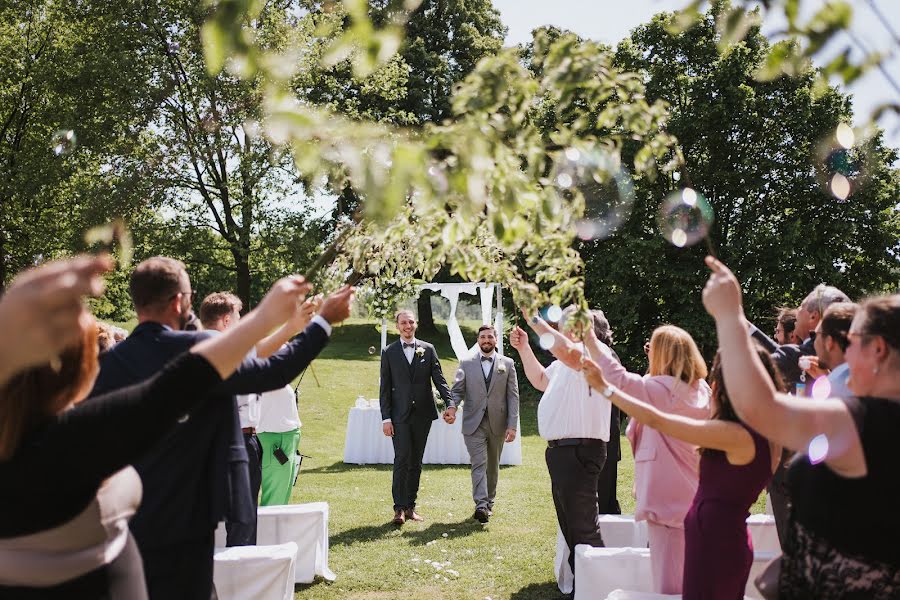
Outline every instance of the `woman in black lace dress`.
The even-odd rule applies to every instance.
[[[705,307],[716,320],[724,373],[733,404],[743,421],[773,442],[801,453],[790,467],[788,478],[793,504],[781,568],[779,599],[817,598],[883,600],[900,598],[900,477],[897,466],[900,455],[900,294],[867,299],[851,325],[846,357],[850,372],[848,385],[856,397],[845,399],[798,398],[777,393],[752,350],[742,309],[740,286],[733,274],[716,259],[706,259],[713,272],[702,296]]]

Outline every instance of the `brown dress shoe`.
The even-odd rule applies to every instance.
[[[403,525],[406,519],[404,513],[404,511],[400,510],[396,510],[394,516],[393,520],[392,522],[397,525]]]
[[[407,521],[408,520],[417,522],[421,522],[425,520],[422,516],[416,513],[414,509],[407,509],[404,511],[404,515]]]

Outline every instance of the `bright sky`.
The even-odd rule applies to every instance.
[[[503,23],[508,27],[507,45],[529,42],[532,30],[542,25],[553,25],[570,30],[583,37],[596,40],[613,46],[626,37],[637,26],[648,21],[654,14],[684,8],[689,0],[536,0],[493,0],[495,7],[500,11]],[[891,35],[877,17],[871,6],[875,5],[895,31],[900,30],[900,0],[850,0],[854,8],[854,19],[851,29],[868,50],[893,51],[893,58],[884,65],[892,79],[900,84],[900,40],[893,41]],[[873,70],[847,90],[853,94],[856,124],[865,124],[875,107],[888,101],[900,101],[900,95],[880,72]],[[900,118],[893,116],[882,119],[879,123],[886,132],[886,140],[894,147],[900,147]],[[825,0],[803,0],[804,14],[810,14],[823,4]],[[843,34],[831,50],[836,52],[853,43],[848,36]],[[773,21],[765,23],[764,32],[776,31],[780,26],[780,22]]]

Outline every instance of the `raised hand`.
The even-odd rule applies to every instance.
[[[355,288],[348,286],[344,286],[339,290],[326,298],[324,300],[319,308],[319,313],[328,323],[333,325],[342,321],[350,316],[350,310]]]
[[[586,359],[583,364],[583,371],[585,378],[590,386],[594,389],[600,391],[604,390],[608,385],[603,376],[602,370],[597,363],[590,359]]]
[[[274,326],[285,322],[297,312],[299,303],[302,303],[311,286],[302,276],[295,275],[283,278],[277,281],[272,287],[253,312]]]
[[[515,326],[510,333],[509,340],[512,347],[519,351],[521,351],[528,342],[528,337],[525,331],[520,326]]]
[[[294,313],[287,322],[287,324],[292,333],[303,331],[312,319],[322,301],[321,295],[317,295],[305,299],[302,303],[298,305]]]
[[[704,260],[712,272],[702,294],[702,299],[704,306],[709,314],[718,321],[731,317],[739,319],[742,315],[742,296],[739,282],[733,273],[722,263],[713,257],[709,256]]]

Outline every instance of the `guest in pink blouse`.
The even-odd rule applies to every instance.
[[[631,420],[626,432],[633,449],[635,464],[636,520],[646,520],[648,524],[654,592],[665,594],[681,594],[682,580],[684,560],[684,520],[698,487],[700,458],[697,446],[671,437]],[[629,372],[611,356],[609,348],[601,343],[602,355],[592,357],[599,365],[607,382],[627,394],[667,413],[698,419],[707,419],[710,415],[710,388],[704,379],[707,375],[707,367],[693,339],[685,330],[667,324],[655,330],[650,341],[648,374],[644,376]]]

